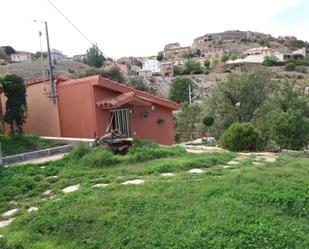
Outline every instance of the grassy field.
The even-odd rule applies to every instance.
[[[6,135],[2,134],[0,134],[0,140],[3,156],[7,156],[31,151],[38,150],[46,148],[51,146],[47,143],[47,142],[38,136],[34,135],[13,136]]]
[[[221,167],[237,156],[232,153],[190,154],[179,148],[164,148],[151,145],[146,147],[135,147],[125,156],[115,156],[106,151],[81,149],[73,151],[63,159],[49,164],[44,168],[31,165],[0,170],[0,213],[16,207],[20,209],[16,219],[6,228],[0,229],[0,234],[5,234],[5,240],[0,240],[0,247],[13,249],[90,249],[125,248],[195,248],[287,248],[304,249],[309,248],[309,221],[308,217],[309,199],[309,158],[300,153],[282,153],[276,162],[254,165],[254,156],[245,158],[239,164],[229,168]],[[81,184],[80,189],[74,193],[62,194],[61,189],[73,184]],[[146,183],[139,185],[124,185],[120,183],[131,179],[143,179]],[[203,168],[204,174],[190,174],[186,171],[192,168]],[[53,201],[41,194],[48,189],[52,190]],[[163,177],[159,175],[164,172],[175,172],[175,177]],[[27,209],[32,206],[40,207],[37,212],[27,213]],[[98,183],[108,183],[108,187],[100,188],[92,187]],[[58,178],[49,178],[57,174]]]

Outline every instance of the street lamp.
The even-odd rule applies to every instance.
[[[45,28],[47,44],[48,62],[49,70],[49,74],[50,84],[51,92],[50,96],[53,102],[56,103],[55,89],[53,77],[53,72],[51,56],[50,50],[49,37],[48,32],[48,28],[47,21],[42,21],[34,20],[34,22],[44,23],[45,24]]]

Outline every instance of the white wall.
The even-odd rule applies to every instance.
[[[157,60],[146,60],[143,67],[143,70],[150,70],[152,72],[160,72],[160,62]]]

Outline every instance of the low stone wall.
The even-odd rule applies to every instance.
[[[81,138],[60,137],[52,137],[42,136],[42,138],[50,143],[59,144],[68,144],[72,145],[72,147],[84,146],[89,147],[94,147],[95,139]]]
[[[2,163],[3,165],[7,165],[21,162],[33,159],[41,158],[50,156],[58,154],[66,153],[71,150],[72,146],[72,145],[68,144],[70,145],[65,145],[51,148],[42,150],[24,153],[10,156],[2,157]]]

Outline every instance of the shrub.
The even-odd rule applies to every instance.
[[[298,72],[305,73],[307,73],[307,68],[304,66],[296,66],[295,70]]]
[[[308,118],[305,118],[302,111],[298,109],[298,110],[290,108],[285,112],[283,111],[276,113],[272,119],[272,132],[271,137],[280,147],[288,149],[298,150],[308,145],[309,137],[309,123]]]
[[[181,73],[186,74],[198,74],[202,72],[201,67],[201,66],[200,62],[192,60],[188,59],[190,60],[187,60],[184,64],[182,70],[184,71]]]
[[[285,70],[288,71],[294,71],[296,66],[294,62],[290,62],[285,65]]]
[[[264,58],[263,65],[268,66],[276,66],[278,62],[278,58],[276,56],[272,55],[270,56],[265,56]]]
[[[227,149],[231,151],[245,151],[249,150],[250,151],[255,150],[258,148],[260,137],[259,139],[259,134],[255,129],[251,123],[234,123],[224,132],[219,141],[221,145],[222,146]]]
[[[205,69],[204,72],[205,75],[208,75],[210,73],[209,70],[210,69]]]

